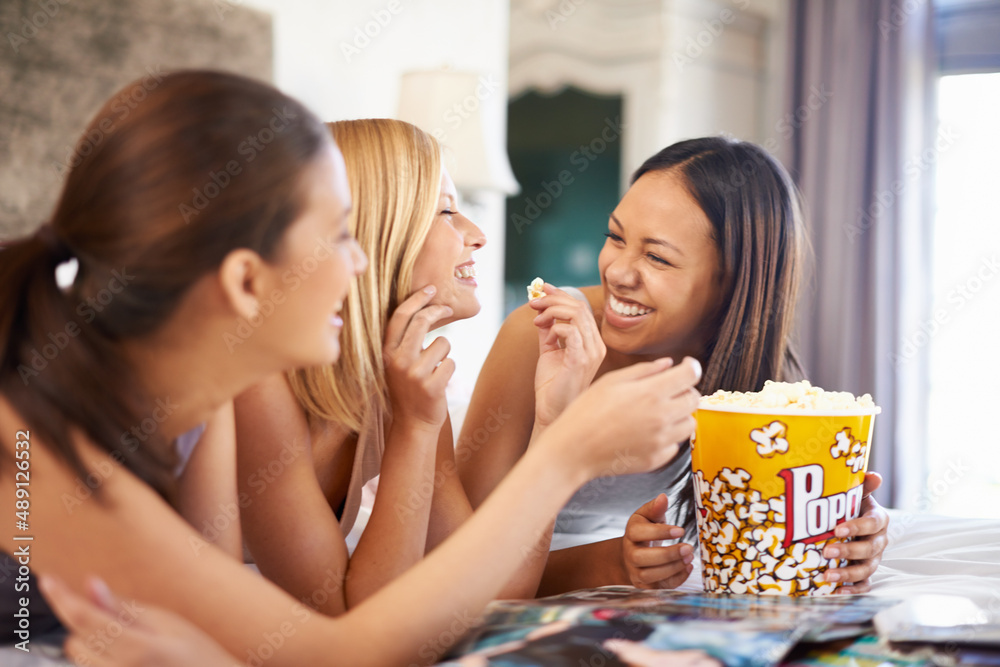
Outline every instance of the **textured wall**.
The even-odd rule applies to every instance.
[[[0,5],[0,151],[0,240],[30,232],[51,213],[77,139],[101,104],[126,83],[154,72],[193,67],[229,70],[266,80],[272,79],[272,42],[271,19],[267,14],[242,7],[242,0],[1,0]]]

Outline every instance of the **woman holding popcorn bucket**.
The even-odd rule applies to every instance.
[[[698,390],[707,395],[718,390],[756,392],[769,380],[798,381],[804,376],[790,343],[805,241],[797,192],[784,168],[757,145],[719,137],[680,141],[649,158],[633,175],[631,186],[608,219],[607,239],[598,260],[601,284],[568,292],[546,284],[545,295],[516,310],[507,319],[480,374],[458,442],[457,456],[465,488],[474,507],[484,500],[510,467],[585,386],[608,372],[656,357],[697,357],[706,369]],[[675,588],[687,581],[699,559],[690,543],[653,546],[664,540],[695,539],[695,517],[690,448],[685,446],[670,464],[653,473],[595,480],[581,489],[562,511],[553,532],[540,536],[538,549],[551,550],[541,575],[540,595],[606,584],[632,584],[642,587]],[[824,547],[823,557],[847,562],[824,573],[825,581],[846,584],[841,592],[864,592],[886,545],[887,513],[869,496],[882,482],[877,473],[865,477],[859,517],[836,525],[836,539]],[[557,321],[572,334],[565,336],[566,348],[586,351],[588,363],[578,365],[576,376],[558,375],[561,391],[550,388],[564,351],[556,346],[538,353],[536,331]],[[511,416],[504,428],[480,446],[470,437],[498,404]]]

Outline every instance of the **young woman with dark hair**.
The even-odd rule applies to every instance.
[[[652,156],[633,175],[631,186],[609,218],[607,238],[598,261],[602,285],[583,288],[577,298],[547,285],[547,295],[521,307],[508,317],[482,370],[465,419],[456,454],[463,482],[474,507],[483,501],[532,442],[593,378],[651,358],[692,356],[706,368],[698,391],[758,391],[766,380],[797,381],[804,376],[790,344],[805,243],[797,192],[784,168],[758,145],[716,137],[681,141]],[[539,549],[553,548],[541,576],[540,595],[605,584],[631,584],[647,587],[677,587],[692,573],[695,554],[689,543],[654,548],[649,542],[695,538],[690,453],[686,445],[670,464],[652,473],[595,480],[581,489],[561,512],[554,530],[541,538]],[[843,592],[861,591],[884,551],[887,514],[870,498],[865,499],[862,516],[839,526],[837,536],[861,538],[826,548],[826,555],[855,561],[849,567],[833,569],[826,576],[857,585]],[[535,391],[548,383],[561,350],[537,351],[535,330],[556,320],[567,321],[605,345],[591,344],[588,363],[580,365],[573,384],[563,372],[563,392],[547,391],[541,401]],[[490,407],[499,403],[512,415],[504,429],[483,446],[470,447],[472,433],[484,425]],[[877,488],[881,478],[871,474],[866,481],[867,494]],[[594,543],[595,535],[610,538]]]
[[[114,664],[131,636],[152,625],[165,630],[167,654],[195,646],[199,664],[264,661],[274,665],[393,665],[433,661],[446,647],[455,618],[478,613],[527,558],[526,549],[575,490],[613,462],[620,434],[636,444],[627,472],[655,468],[676,454],[677,444],[692,430],[699,365],[655,361],[609,376],[585,393],[527,454],[480,510],[422,561],[349,612],[335,619],[316,613],[204,540],[175,510],[176,439],[213,418],[234,396],[264,378],[297,367],[328,365],[339,356],[340,312],[352,281],[368,264],[346,225],[352,204],[342,159],[325,126],[302,105],[265,84],[225,73],[181,72],[167,75],[125,116],[112,99],[94,118],[84,136],[103,136],[99,142],[82,144],[50,222],[40,232],[0,250],[0,505],[23,510],[26,541],[5,533],[0,546],[40,576],[47,598],[74,635],[66,644],[69,656],[97,665]],[[91,586],[92,594],[115,609],[84,606],[77,594],[94,574],[135,603],[121,608],[102,586]],[[56,269],[72,258],[79,264],[75,280],[57,283]],[[100,639],[112,620],[130,631],[110,642]],[[611,428],[612,415],[627,415],[628,428]],[[82,483],[94,491],[91,498],[73,500]],[[191,645],[175,641],[181,635],[196,637]],[[385,627],[392,628],[392,642],[382,640]]]

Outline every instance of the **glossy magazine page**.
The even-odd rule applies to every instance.
[[[623,586],[610,586],[536,600],[494,602],[487,608],[482,625],[471,633],[452,653],[450,665],[565,665],[575,667],[591,665],[685,665],[691,667],[767,667],[778,664],[796,642],[855,636],[871,631],[871,619],[877,611],[893,604],[891,600],[845,595],[823,597],[735,596],[642,590]]]

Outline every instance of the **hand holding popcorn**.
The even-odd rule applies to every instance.
[[[848,559],[848,566],[827,571],[824,579],[852,585],[838,589],[838,593],[850,594],[866,592],[870,585],[869,579],[880,563],[884,551],[888,543],[887,531],[889,520],[887,512],[870,495],[881,486],[882,478],[878,473],[869,473],[865,475],[864,488],[864,497],[861,507],[862,513],[860,517],[844,522],[836,528],[835,533],[838,538],[852,540],[837,544],[831,544],[824,548],[824,556],[831,558]]]
[[[551,285],[543,285],[545,290],[528,305],[539,312],[534,321],[539,337],[539,356],[535,376],[535,423],[543,428],[553,422],[571,401],[590,385],[605,355],[606,347],[588,304]]]

